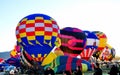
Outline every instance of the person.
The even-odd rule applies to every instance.
[[[111,68],[109,73],[107,74],[112,75],[117,75],[119,72],[118,68],[116,67],[118,66],[113,65]]]
[[[64,72],[63,70],[63,75],[71,75],[70,71],[65,70]]]
[[[95,67],[95,71],[93,75],[102,75],[102,70],[99,66],[99,63],[96,63]]]
[[[11,71],[10,69],[9,75],[15,75],[15,73],[13,69]]]
[[[46,67],[48,68],[44,71],[44,75],[55,75],[54,71],[49,67]]]
[[[78,67],[77,65],[76,70],[74,73],[76,75],[82,75],[82,72],[79,65]]]
[[[18,71],[16,67],[14,67],[14,68],[10,70],[9,75],[14,75],[18,73]]]
[[[41,75],[43,71],[43,67],[41,66],[37,66],[33,68],[34,74],[37,75]]]

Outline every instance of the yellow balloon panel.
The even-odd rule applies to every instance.
[[[55,53],[51,52],[50,52],[47,57],[43,60],[42,65],[43,66],[44,66],[50,63],[57,57]]]
[[[101,38],[99,42],[99,47],[105,47],[106,45],[107,39],[103,38]]]
[[[109,49],[112,49],[112,45],[111,47],[108,43],[107,46]]]

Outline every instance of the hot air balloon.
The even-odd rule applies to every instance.
[[[89,60],[89,59],[93,54],[96,50],[98,48],[99,40],[95,34],[89,31],[84,31],[84,33],[85,33],[87,37],[87,41],[85,49],[80,53],[80,56],[82,59]]]
[[[56,54],[52,52],[51,51],[48,55],[43,61],[41,65],[44,66],[50,63],[56,58],[57,58]]]
[[[86,71],[91,70],[91,67],[89,62],[85,60],[80,59],[75,57],[67,56],[59,56],[54,60],[52,60],[54,61],[49,64],[44,66],[46,67],[43,68],[50,67],[54,70],[55,73],[61,73],[66,70],[72,71],[70,70],[75,71],[77,66],[80,66],[82,69],[82,71]]]
[[[10,50],[10,57],[17,58],[19,59],[21,55],[21,50],[20,46],[17,46],[17,44],[11,52]]]
[[[92,32],[96,34],[95,35],[98,37],[99,41],[99,44],[97,49],[94,53],[93,56],[97,58],[98,58],[101,53],[105,47],[107,43],[107,37],[103,32],[99,31],[94,31]]]
[[[20,59],[14,58],[10,57],[12,58],[8,58],[6,61],[6,63],[10,64],[17,67],[20,67]]]
[[[41,65],[41,63],[44,59],[51,51],[56,45],[57,47],[59,40],[58,42],[59,34],[60,30],[59,32],[59,27],[54,19],[47,15],[43,14],[32,14],[30,15],[29,15],[20,20],[16,28],[16,37],[19,45],[20,44],[23,48],[24,51],[25,49],[26,54],[30,55],[30,57],[31,57],[33,61],[39,62]]]
[[[5,60],[2,58],[0,58],[0,64],[4,62]]]
[[[66,27],[62,29],[61,28],[60,33],[61,44],[60,48],[64,53],[64,55],[68,55],[74,57],[78,56],[84,49],[86,42],[86,34],[85,36],[84,32],[81,32],[83,31],[77,28],[67,27]]]
[[[100,53],[99,59],[102,60],[107,61],[111,61],[115,56],[115,52],[114,48],[112,48],[108,43],[101,54]]]

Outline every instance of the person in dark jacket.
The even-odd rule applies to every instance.
[[[54,71],[49,67],[46,67],[48,68],[44,71],[44,75],[55,75]]]
[[[79,65],[78,67],[77,65],[76,70],[74,73],[76,75],[82,75],[82,72]]]
[[[112,68],[111,68],[109,73],[107,74],[112,75],[117,75],[119,72],[118,68],[116,67],[118,66],[113,65]]]
[[[93,75],[102,75],[102,70],[99,66],[99,63],[96,63],[95,67],[95,71]]]

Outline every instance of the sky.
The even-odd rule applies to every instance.
[[[107,43],[111,45],[116,51],[116,55],[118,55],[120,56],[120,34],[119,35],[120,26],[119,28],[120,22],[120,1],[118,0],[1,0],[0,5],[0,45],[0,52],[9,51],[13,49],[16,42],[15,30],[18,23],[22,18],[28,15],[36,13],[46,14],[55,19],[60,28],[69,27],[74,27],[78,28],[82,30],[97,31],[101,31],[105,33],[107,37]]]

